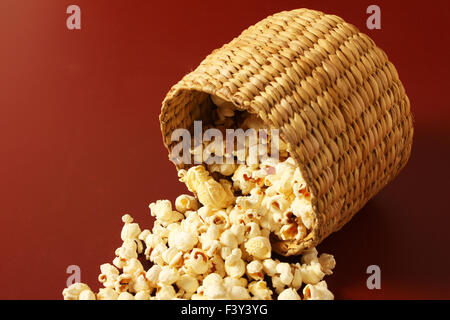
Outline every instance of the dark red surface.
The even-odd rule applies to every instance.
[[[320,245],[319,251],[333,253],[338,263],[334,275],[328,278],[329,285],[339,299],[411,299],[450,298],[449,217],[449,165],[450,161],[449,58],[448,31],[450,15],[448,1],[375,1],[382,9],[382,30],[369,31],[365,26],[367,1],[198,1],[181,1],[41,0],[37,1],[1,0],[0,8],[0,207],[2,220],[0,273],[2,277],[0,299],[59,299],[66,282],[68,265],[80,265],[82,281],[97,286],[98,265],[112,260],[115,248],[120,244],[121,214],[130,212],[142,226],[150,227],[149,202],[165,198],[173,200],[186,189],[177,179],[174,167],[169,161],[161,140],[158,118],[161,102],[168,89],[195,66],[212,50],[229,41],[243,29],[268,15],[282,10],[306,7],[340,15],[371,36],[387,53],[396,66],[410,98],[415,120],[415,136],[411,159],[398,178],[379,194],[347,225]],[[69,4],[78,4],[82,11],[82,31],[70,31],[65,27],[66,9]],[[382,290],[367,290],[365,269],[372,264],[380,265]]]

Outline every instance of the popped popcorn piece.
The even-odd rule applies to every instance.
[[[179,277],[179,274],[177,270],[168,266],[164,266],[160,272],[159,274],[158,283],[161,286],[166,286],[171,285],[177,281]]]
[[[233,175],[236,170],[238,165],[234,163],[228,164],[226,163],[220,164],[212,163],[214,164],[209,164],[207,167],[209,172],[217,172],[225,176],[229,176]]]
[[[149,292],[147,291],[140,291],[136,293],[134,297],[134,300],[150,300],[151,297]]]
[[[327,275],[329,275],[333,274],[333,271],[332,271],[335,267],[336,266],[336,262],[333,255],[332,255],[324,253],[319,256],[319,262],[321,266],[321,270]]]
[[[131,292],[135,293],[143,291],[148,291],[150,290],[150,286],[145,276],[145,273],[143,273],[139,275],[138,274],[137,278],[133,278],[133,280],[131,283]]]
[[[304,299],[309,300],[332,300],[334,299],[334,295],[328,290],[327,285],[325,281],[320,281],[320,282],[314,285],[310,284],[306,285],[304,289],[303,288]]]
[[[233,300],[248,300],[250,299],[250,295],[248,291],[245,287],[241,286],[232,286],[228,288],[227,293],[228,293],[227,298]]]
[[[167,250],[162,253],[162,257],[165,262],[166,263],[171,267],[178,267],[178,268],[182,266],[184,261],[183,258],[183,252],[177,248],[175,247],[169,247]]]
[[[291,283],[294,277],[291,271],[291,268],[289,264],[287,263],[279,263],[276,268],[276,270],[280,275],[280,280],[284,285],[289,286]]]
[[[100,300],[117,300],[119,293],[117,292],[112,288],[108,288],[110,287],[106,288],[101,288],[100,287],[99,292],[97,295],[97,299]]]
[[[253,296],[254,299],[263,300],[271,300],[273,292],[267,287],[267,283],[266,282],[261,280],[262,281],[254,281],[250,283],[248,287],[250,292]]]
[[[185,266],[188,271],[188,272],[196,274],[204,274],[208,269],[208,257],[204,251],[200,249],[196,248],[191,251],[191,252],[185,259]]]
[[[301,300],[301,298],[298,293],[293,289],[291,288],[287,288],[280,293],[278,297],[278,300]]]
[[[162,267],[159,265],[153,265],[146,273],[146,278],[149,282],[152,287],[156,287],[159,279],[159,275],[162,270]]]
[[[132,223],[133,220],[130,215],[127,214],[122,217],[122,221],[125,223],[122,229],[121,234],[121,238],[124,242],[127,239],[135,240],[139,240],[138,237],[141,232],[141,230],[138,224],[136,223]]]
[[[115,266],[108,263],[106,264],[102,264],[100,267],[101,273],[98,278],[98,280],[102,283],[103,283],[104,287],[114,287],[114,285],[119,275],[119,271]]]
[[[298,290],[302,285],[303,281],[301,272],[299,263],[292,266],[294,270],[293,277],[293,279],[290,286],[295,289]]]
[[[291,205],[291,209],[294,215],[297,217],[301,218],[301,220],[306,229],[310,229],[313,227],[315,220],[312,207],[310,200],[304,197],[300,198],[297,198],[293,201]]]
[[[132,280],[132,276],[130,274],[122,273],[117,279],[115,283],[114,290],[115,288],[116,292],[121,293],[126,291],[129,289],[129,285]]]
[[[96,300],[96,297],[94,293],[90,290],[84,290],[80,293],[78,301],[79,300]]]
[[[301,276],[304,283],[309,284],[316,284],[320,281],[322,280],[325,275],[325,274],[322,270],[320,263],[315,261],[312,261],[309,265],[305,264],[301,265],[300,270]]]
[[[83,291],[87,290],[91,291],[90,290],[89,286],[83,283],[74,283],[67,288],[63,290],[64,301],[65,300],[79,300],[80,295]]]
[[[154,203],[150,203],[149,207],[151,211],[151,215],[156,217],[160,222],[166,225],[181,220],[184,216],[180,213],[172,210],[172,206],[169,200],[159,200]]]
[[[227,258],[225,261],[225,269],[227,274],[232,277],[237,278],[241,277],[245,272],[245,264],[243,260],[241,259],[242,255],[241,250],[237,248],[235,248]]]
[[[257,237],[250,238],[245,244],[245,248],[248,253],[249,254],[257,259],[266,259],[271,257],[271,245],[269,239],[261,236],[257,236]]]
[[[197,292],[202,294],[205,298],[210,299],[233,299],[233,297],[236,299],[240,297],[245,296],[245,292],[237,286],[238,287],[226,286],[230,284],[229,280],[226,283],[220,274],[216,273],[212,273],[207,275],[203,281],[202,286],[199,287]],[[234,290],[233,288],[239,288]]]
[[[263,264],[258,260],[254,260],[247,264],[247,273],[250,278],[257,280],[263,280],[264,276],[263,269]]]
[[[134,296],[131,294],[127,292],[124,292],[120,293],[117,299],[118,300],[134,300]]]
[[[178,280],[177,279],[176,284],[179,288],[184,290],[189,293],[195,293],[199,286],[199,284],[198,280],[194,277],[188,274],[183,274],[185,275],[180,276]]]
[[[180,230],[182,228],[178,228],[170,232],[168,239],[169,246],[185,252],[192,250],[197,243],[198,241],[198,237],[197,235],[193,233]]]
[[[155,299],[158,300],[171,300],[175,298],[176,298],[176,292],[172,285],[163,285],[165,286],[161,286],[157,292],[156,291]]]
[[[234,196],[225,189],[223,185],[212,178],[206,170],[204,166],[200,165],[199,166],[191,167],[187,172],[182,170],[179,171],[181,181],[186,183],[189,190],[197,195],[199,200],[204,205],[216,209],[226,208],[229,205],[234,201]]]
[[[220,243],[224,246],[229,247],[227,248],[233,249],[237,248],[239,243],[238,240],[232,231],[228,229],[229,230],[225,230],[220,237]]]
[[[233,186],[235,190],[241,190],[242,194],[245,195],[249,194],[251,190],[255,188],[256,186],[256,181],[255,181],[251,178],[252,176],[252,172],[247,166],[242,164],[237,168],[232,177],[233,182]]]
[[[279,294],[285,289],[285,284],[281,281],[280,276],[273,276],[272,279],[272,285],[274,288],[276,293]]]
[[[188,211],[193,211],[198,210],[199,206],[199,204],[196,198],[192,196],[183,194],[177,197],[175,202],[175,206],[177,211],[184,214]]]
[[[127,261],[123,268],[123,272],[132,275],[137,275],[143,273],[144,269],[140,261],[136,258],[132,258],[128,260]]]

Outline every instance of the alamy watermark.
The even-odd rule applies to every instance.
[[[366,23],[366,25],[369,30],[377,29],[381,29],[381,10],[379,6],[377,5],[371,5],[367,7],[366,13],[371,15],[367,18]]]
[[[371,275],[367,278],[366,284],[368,289],[370,290],[377,289],[381,289],[381,270],[379,266],[377,265],[371,265],[367,267],[366,272],[366,273]]]
[[[69,265],[66,270],[66,273],[70,275],[67,279],[66,282],[66,287],[70,287],[72,284],[81,282],[81,268],[77,265]]]
[[[69,5],[66,10],[66,13],[71,15],[67,17],[66,21],[66,25],[69,30],[80,30],[81,28],[81,10],[79,6],[77,5]]]
[[[245,163],[249,165],[257,164],[269,158],[274,159],[276,162],[279,158],[279,129],[257,129],[250,128],[244,131],[242,128],[234,129],[225,129],[225,132],[216,128],[209,128],[203,132],[202,127],[202,121],[194,121],[193,132],[194,136],[192,137],[191,131],[181,128],[174,130],[171,136],[171,142],[176,143],[171,152],[171,160],[178,164],[241,164]],[[203,142],[210,142],[205,148]]]

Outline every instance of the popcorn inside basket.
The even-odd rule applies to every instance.
[[[303,240],[309,233],[316,222],[311,203],[311,197],[306,183],[294,160],[289,155],[289,146],[280,139],[277,131],[267,129],[264,123],[257,115],[236,109],[232,103],[213,95],[209,98],[214,103],[210,108],[211,121],[203,126],[202,139],[207,135],[208,130],[214,129],[218,134],[214,137],[196,143],[194,136],[188,144],[191,156],[187,157],[190,167],[179,171],[180,181],[186,183],[188,189],[196,195],[202,205],[215,210],[225,210],[227,215],[237,224],[257,223],[263,233],[282,240]],[[172,154],[174,162],[187,166],[176,154]],[[200,159],[201,165],[193,165],[195,158]],[[276,137],[270,134],[276,132]]]

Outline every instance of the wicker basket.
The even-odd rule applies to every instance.
[[[188,74],[169,91],[163,103],[160,118],[163,139],[168,150],[172,150],[171,132],[177,128],[191,128],[194,120],[206,118],[211,104],[210,93],[234,103],[237,108],[256,114],[271,128],[278,128],[282,139],[292,147],[292,154],[308,184],[316,217],[316,223],[309,235],[302,241],[274,241],[273,246],[275,251],[287,256],[299,253],[318,244],[330,234],[338,230],[379,191],[398,174],[409,158],[413,134],[413,124],[408,98],[395,68],[386,55],[368,36],[359,32],[357,28],[338,17],[307,9],[299,9],[273,15],[248,28],[239,36],[221,48],[213,51],[194,71]]]

